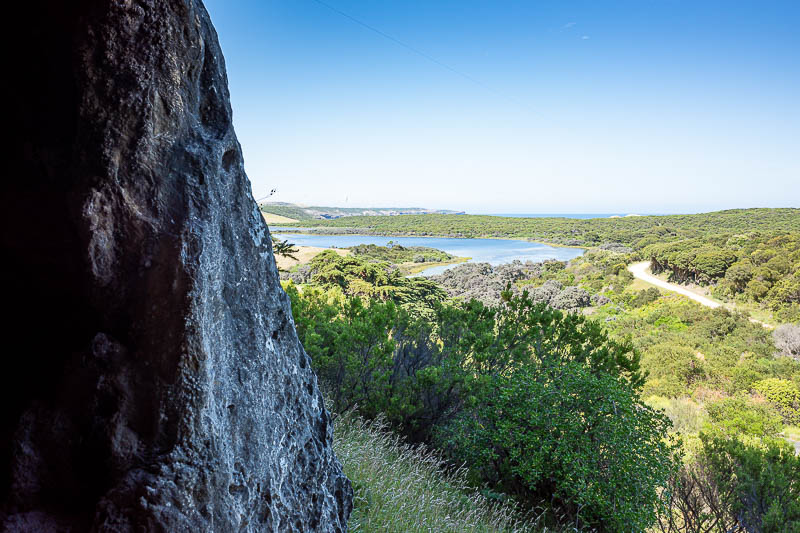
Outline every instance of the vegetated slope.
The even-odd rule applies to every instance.
[[[777,321],[786,322],[800,319],[800,209],[782,208],[778,209],[740,209],[692,215],[679,215],[592,219],[540,218],[529,219],[480,216],[425,215],[386,218],[372,217],[359,217],[308,224],[327,231],[372,233],[392,235],[444,235],[458,237],[491,237],[524,238],[561,244],[594,247],[626,247],[639,253],[630,260],[649,259],[656,273],[668,271],[671,281],[713,286],[713,295],[718,298],[763,309],[774,315]]]
[[[655,243],[723,234],[762,232],[800,232],[800,208],[758,209],[738,209],[699,214],[587,219],[547,218],[518,218],[481,215],[405,215],[393,217],[350,217],[343,219],[313,221],[303,225],[320,228],[334,228],[339,232],[368,233],[387,235],[399,235],[511,238],[521,238],[565,245],[591,247],[607,243],[619,243],[638,249]]]
[[[278,202],[260,204],[260,208],[263,212],[286,217],[301,221],[319,219],[335,219],[343,217],[362,216],[391,216],[413,214],[455,214],[459,212],[448,210],[437,210],[411,207],[407,208],[358,208],[311,206],[300,206],[295,204]]]
[[[343,471],[354,485],[354,508],[349,524],[351,530],[367,533],[404,532],[527,532],[542,531],[530,517],[523,515],[510,500],[504,503],[485,497],[468,484],[466,469],[449,470],[439,454],[429,448],[409,446],[381,420],[366,421],[351,411],[335,419],[334,448],[343,466]]]
[[[634,254],[592,251],[567,263],[552,261],[537,267],[521,264],[507,270],[455,268],[447,288],[497,294],[494,305],[445,299],[441,290],[411,291],[393,288],[390,264],[345,265],[333,256],[320,257],[319,276],[300,291],[288,284],[296,325],[322,381],[334,391],[329,399],[341,411],[355,405],[364,418],[381,417],[412,440],[433,445],[452,460],[468,466],[470,479],[529,504],[543,504],[574,521],[606,531],[653,531],[647,527],[659,523],[663,532],[704,531],[716,519],[730,531],[736,527],[778,532],[800,524],[800,461],[783,437],[800,440],[800,326],[780,326],[773,334],[728,309],[709,309],[655,288],[640,289],[625,265]],[[404,523],[392,503],[373,491],[383,491],[382,477],[397,478],[389,469],[376,473],[375,461],[367,459],[366,476],[356,477],[356,491],[369,503],[363,511]],[[594,312],[588,319],[576,313],[565,315],[534,302],[540,292],[557,284],[593,295]],[[682,437],[682,460],[665,444]],[[427,499],[425,491],[409,497],[412,486],[401,497]],[[506,291],[499,281],[512,282],[517,290]],[[689,506],[700,511],[695,515],[682,514]],[[416,513],[430,512],[407,504]]]
[[[800,232],[774,235],[742,234],[695,239],[647,246],[641,253],[644,258],[651,260],[653,272],[668,272],[671,281],[694,283],[713,286],[712,293],[717,298],[743,303],[754,303],[772,312],[780,322],[800,320]]]
[[[429,247],[417,246],[406,247],[401,245],[387,246],[379,246],[371,244],[353,246],[349,248],[352,254],[364,259],[390,262],[395,264],[399,263],[414,262],[419,263],[442,262],[452,260],[454,256],[438,249]]]
[[[422,287],[400,285],[380,263],[351,263],[330,254],[320,254],[312,283],[300,290],[288,283],[296,327],[321,381],[332,391],[329,399],[338,413],[357,405],[360,414],[368,418],[382,416],[410,440],[435,446],[455,464],[468,464],[472,480],[533,506],[543,504],[570,518],[574,524],[590,527],[613,523],[608,531],[642,530],[653,521],[658,486],[666,482],[673,462],[666,441],[667,419],[643,405],[637,392],[643,377],[638,371],[638,359],[627,342],[610,342],[600,327],[577,313],[566,314],[535,303],[527,294],[507,294],[498,307],[487,307],[477,301],[448,303],[445,293],[429,280]]]

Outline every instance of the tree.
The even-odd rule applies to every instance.
[[[278,255],[292,259],[296,261],[299,261],[294,254],[299,251],[294,244],[288,242],[288,240],[282,240],[277,238],[273,235],[271,235],[273,246],[273,254]]]
[[[731,495],[724,509],[743,531],[756,533],[800,533],[800,457],[794,455],[793,450],[787,443],[776,440],[767,440],[759,444],[747,444],[738,439],[723,438],[716,436],[701,435],[703,442],[703,453],[712,475],[711,482],[719,493]]]
[[[788,424],[800,423],[800,391],[794,383],[786,379],[772,378],[768,378],[754,383],[753,388],[755,391],[765,397],[778,411]]]
[[[673,449],[664,439],[671,424],[665,416],[646,406],[624,382],[610,374],[593,372],[588,366],[574,361],[561,364],[552,360],[508,374],[495,376],[479,395],[474,408],[466,411],[461,418],[449,426],[444,443],[457,459],[465,461],[496,487],[535,504],[543,500],[554,503],[574,521],[576,527],[592,527],[615,532],[644,531],[655,519],[658,487],[665,485],[674,468]]]
[[[629,343],[612,342],[597,323],[532,302],[526,291],[515,297],[508,289],[504,293],[504,304],[497,308],[487,308],[475,300],[450,311],[451,317],[441,331],[444,346],[459,351],[471,381],[463,410],[457,418],[438,432],[438,442],[457,459],[470,465],[481,480],[536,504],[543,498],[555,503],[579,524],[600,527],[610,531],[643,530],[654,518],[657,486],[666,482],[673,464],[672,450],[664,439],[670,424],[667,418],[641,403],[637,392],[643,383],[638,356]]]

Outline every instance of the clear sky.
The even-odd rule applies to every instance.
[[[634,0],[630,1],[440,0],[205,0],[226,58],[235,124],[256,198],[276,188],[273,200],[316,205],[428,207],[483,212],[548,213],[695,212],[738,207],[800,207],[800,1]]]

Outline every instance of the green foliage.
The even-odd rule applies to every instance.
[[[772,437],[779,433],[782,427],[781,417],[773,408],[766,404],[749,401],[742,395],[734,397],[727,398],[707,406],[710,419],[716,432],[729,437],[737,435],[744,435],[759,438]]]
[[[640,290],[635,296],[631,302],[631,306],[635,308],[644,306],[655,301],[659,298],[661,294],[658,288],[652,287],[651,288]]]
[[[495,217],[484,215],[455,215],[433,214],[384,217],[352,217],[304,222],[304,226],[335,228],[341,232],[404,236],[441,236],[507,238],[525,238],[538,241],[587,247],[598,246],[604,243],[620,243],[640,250],[652,241],[661,242],[682,240],[688,238],[730,236],[751,232],[800,232],[800,209],[736,209],[703,214],[587,219]]]
[[[459,305],[435,305],[433,319],[407,312],[390,300],[373,299],[367,304],[358,297],[344,295],[338,283],[329,291],[308,287],[301,293],[291,283],[286,287],[292,303],[298,333],[337,412],[354,407],[367,418],[381,416],[413,441],[439,442],[454,459],[465,460],[478,480],[512,492],[534,505],[550,490],[557,497],[553,502],[576,523],[600,526],[616,532],[652,520],[656,489],[673,459],[663,440],[669,421],[641,403],[637,394],[644,380],[638,356],[629,342],[609,340],[600,325],[579,314],[564,313],[532,302],[527,293],[515,296],[507,289],[501,307],[487,307],[474,300]],[[550,474],[545,475],[515,464],[532,444],[558,455]],[[488,440],[511,462],[487,461],[464,441],[465,434]],[[534,402],[538,406],[539,426],[524,417]],[[468,429],[478,420],[483,434]],[[486,411],[497,400],[508,404]],[[619,455],[622,445],[632,453]],[[509,440],[514,434],[526,441]]]
[[[786,379],[772,378],[768,378],[754,383],[753,390],[765,397],[778,411],[783,416],[785,423],[792,424],[800,423],[800,391],[794,383]]]
[[[713,485],[718,493],[730,495],[730,499],[724,503],[729,515],[735,516],[737,524],[746,531],[756,531],[764,533],[800,533],[800,457],[794,455],[793,451],[787,444],[777,441],[768,441],[760,445],[747,444],[737,439],[703,436],[704,454],[711,472]]]
[[[629,243],[637,252],[615,245],[568,262],[548,262],[516,289],[541,286],[549,279],[593,293],[592,319],[535,305],[527,294],[504,293],[499,307],[489,307],[476,301],[450,303],[431,280],[409,281],[386,261],[408,257],[377,249],[347,258],[322,254],[312,266],[312,287],[290,288],[299,334],[338,410],[355,404],[365,417],[383,416],[396,429],[415,442],[437,443],[453,462],[466,462],[473,480],[535,505],[545,499],[578,524],[606,531],[641,531],[658,512],[662,531],[733,531],[745,510],[740,495],[749,490],[751,500],[768,502],[784,493],[792,471],[775,441],[786,423],[795,420],[800,372],[794,326],[780,326],[774,335],[738,312],[705,308],[676,295],[652,290],[633,291],[626,263],[643,258],[644,248],[670,254],[664,264],[688,280],[715,284],[714,296],[746,302],[757,299],[780,316],[790,316],[796,304],[791,283],[798,275],[798,234],[775,235],[776,230],[797,231],[794,212],[746,211],[753,228],[738,227],[738,218],[721,214],[652,226],[637,239],[619,232],[613,242]],[[792,516],[791,505],[758,510],[763,532]],[[675,451],[664,438],[670,422],[684,442],[685,464],[671,476]],[[612,242],[612,235],[599,229],[593,225],[594,235],[569,232],[595,241]],[[463,229],[456,216],[446,230],[450,235]],[[554,219],[543,226],[553,228],[573,222]],[[714,440],[741,445],[723,451]],[[639,390],[650,396],[647,407],[640,401]],[[654,505],[661,487],[665,506]],[[768,480],[773,470],[779,483],[772,486]],[[400,222],[391,219],[379,223],[387,227]],[[738,482],[749,478],[745,491]]]
[[[717,533],[735,532],[800,533],[800,457],[795,456],[792,449],[784,442],[772,439],[748,443],[736,437],[700,434],[701,447],[698,454],[673,475],[662,494],[664,506],[659,508],[658,529],[663,533],[684,533],[688,532]]]
[[[430,449],[409,446],[380,421],[366,421],[350,411],[336,418],[333,446],[345,474],[352,483],[354,491],[354,505],[349,524],[350,530],[368,533],[442,532],[460,533],[465,532],[486,533],[490,532],[531,533],[538,531],[555,531],[538,527],[537,520],[527,516],[507,498],[501,501],[485,496],[469,486],[464,469],[448,470],[439,454]]]
[[[620,313],[603,309],[595,314],[599,319],[608,318],[607,329],[613,338],[630,338],[642,355],[641,368],[649,374],[644,389],[645,396],[655,395],[671,397],[703,395],[715,390],[722,395],[749,394],[755,382],[763,379],[781,377],[800,384],[800,363],[791,358],[774,358],[775,349],[770,332],[759,324],[752,323],[744,316],[721,308],[709,309],[672,294],[666,294],[647,305]],[[793,330],[783,327],[780,339],[794,339]]]
[[[647,399],[646,403],[656,409],[662,410],[672,423],[672,428],[675,433],[682,435],[686,435],[697,434],[703,428],[707,421],[707,413],[702,405],[689,398],[668,398],[656,396],[652,396]]]
[[[672,280],[680,282],[690,281],[702,284],[715,283],[714,295],[719,298],[735,299],[739,301],[761,302],[762,306],[780,315],[781,320],[787,321],[800,316],[800,236],[800,232],[782,235],[766,234],[749,234],[746,239],[731,238],[724,242],[716,240],[696,239],[650,245],[642,251],[643,255],[651,260],[654,272],[668,271]]]
[[[693,391],[697,384],[703,381],[706,377],[708,372],[705,362],[697,356],[695,351],[685,346],[678,346],[668,343],[662,343],[648,348],[642,360],[642,365],[649,373],[645,389],[646,396],[652,394],[670,397],[679,397]]]
[[[474,408],[466,412],[444,432],[446,445],[456,457],[474,466],[484,479],[507,491],[530,501],[541,499],[556,501],[574,517],[576,525],[596,527],[604,531],[642,531],[654,521],[657,488],[665,483],[673,466],[671,447],[663,439],[670,425],[667,418],[641,403],[636,394],[614,374],[593,371],[592,366],[574,361],[564,362],[556,358],[544,358],[541,364],[524,368],[512,373],[496,375],[481,391]]]
[[[454,256],[440,250],[434,248],[417,246],[411,247],[405,247],[400,245],[388,246],[379,246],[372,244],[367,244],[350,247],[349,249],[354,256],[372,261],[379,261],[397,264],[411,262],[419,263],[444,262],[453,260]]]
[[[353,256],[340,256],[331,250],[326,250],[314,257],[310,263],[313,284],[324,289],[338,288],[346,295],[391,300],[404,307],[422,313],[430,313],[431,309],[446,297],[446,292],[432,281],[423,277],[405,277],[398,269],[387,263],[381,262],[372,262],[364,258]]]
[[[398,318],[398,310],[393,302],[373,301],[369,307],[365,306],[360,298],[331,298],[321,290],[307,289],[301,296],[294,286],[288,285],[287,292],[291,298],[297,331],[319,377],[327,386],[337,411],[343,411],[357,405],[369,416],[374,416],[388,408],[387,389],[392,367],[392,354],[395,348],[395,341],[391,338],[390,333]]]
[[[350,297],[316,288],[307,288],[301,293],[291,283],[285,288],[291,299],[297,332],[323,385],[327,389],[335,411],[342,412],[356,406],[361,414],[371,418],[382,414],[396,427],[415,441],[426,440],[433,426],[452,414],[460,405],[462,391],[467,375],[459,353],[442,349],[432,332],[433,321],[400,308],[391,301],[372,300],[367,306],[358,296]]]

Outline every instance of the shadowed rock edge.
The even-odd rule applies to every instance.
[[[21,8],[30,35],[12,68],[20,80],[13,88],[11,116],[15,131],[12,159],[21,172],[3,182],[3,247],[9,280],[8,305],[15,313],[6,325],[9,353],[3,361],[0,457],[1,522],[8,530],[51,531],[344,531],[353,493],[332,451],[332,427],[308,358],[297,340],[287,297],[279,285],[268,231],[253,199],[232,125],[224,63],[213,27],[201,2],[193,0],[129,0],[117,2],[31,2]]]

